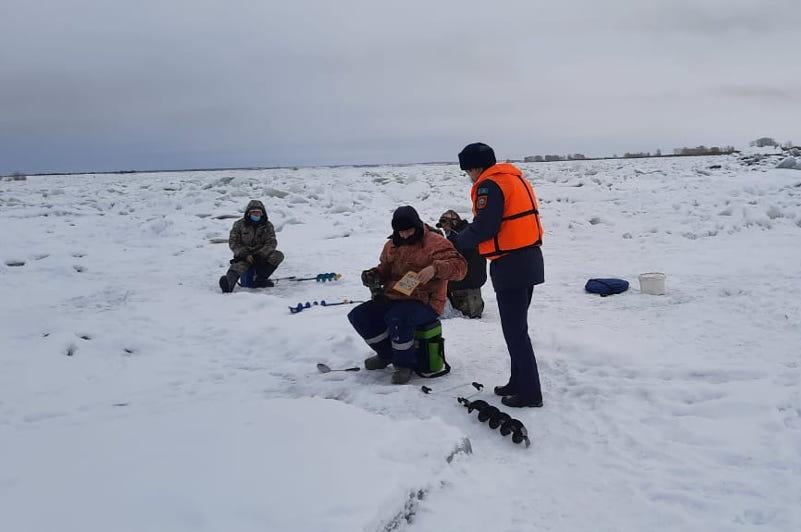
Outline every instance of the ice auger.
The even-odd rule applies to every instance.
[[[516,444],[525,443],[526,448],[530,446],[530,440],[528,436],[527,430],[521,421],[513,418],[508,414],[482,400],[471,401],[463,397],[458,397],[457,401],[468,409],[469,414],[474,410],[478,411],[478,420],[481,422],[488,422],[489,427],[494,430],[498,428],[502,436],[512,435],[512,441]]]

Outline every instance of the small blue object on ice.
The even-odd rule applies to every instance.
[[[240,277],[239,282],[242,287],[248,287],[248,288],[252,286],[255,275],[255,268],[250,268]]]
[[[603,297],[624,292],[628,290],[629,286],[629,282],[623,279],[611,278],[595,278],[587,281],[585,285],[585,290],[590,293],[598,294]]]

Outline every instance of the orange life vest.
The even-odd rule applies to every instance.
[[[541,245],[543,232],[539,216],[538,203],[532,186],[519,169],[512,164],[500,163],[485,170],[474,183],[471,192],[474,216],[478,212],[477,204],[479,197],[478,191],[485,180],[491,180],[500,187],[504,197],[504,205],[501,224],[498,232],[494,238],[479,243],[478,252],[491,260],[499,258],[512,251]]]

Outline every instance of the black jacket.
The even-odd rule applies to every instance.
[[[452,281],[448,283],[448,291],[480,288],[486,283],[487,277],[486,259],[480,255],[476,247],[465,249],[460,249],[457,244],[457,239],[460,232],[469,225],[467,221],[461,220],[446,237],[456,246],[458,251],[467,260],[467,275],[460,281]]]

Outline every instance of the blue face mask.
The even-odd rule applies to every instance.
[[[249,218],[252,222],[258,222],[261,220],[261,216],[259,215],[250,215]]]

